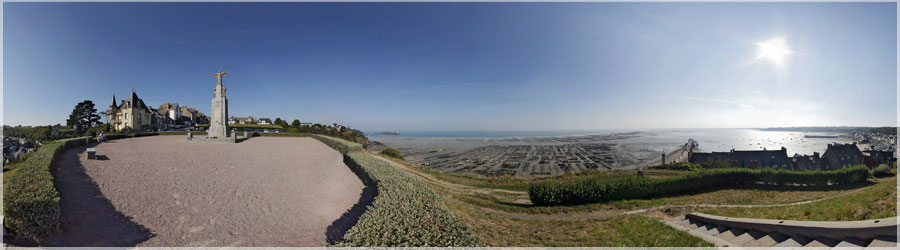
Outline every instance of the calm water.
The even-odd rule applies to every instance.
[[[634,137],[603,142],[619,144],[623,152],[642,156],[649,155],[654,155],[658,152],[668,152],[685,143],[690,139],[698,141],[702,151],[757,150],[765,149],[770,150],[778,150],[782,147],[786,147],[789,156],[795,153],[804,154],[811,154],[815,152],[823,153],[830,142],[847,143],[852,142],[848,137],[832,138],[804,138],[804,135],[827,135],[838,136],[846,134],[837,133],[761,131],[756,129],[671,129],[669,130],[611,130],[577,131],[505,131],[501,132],[487,131],[477,131],[403,132],[398,136],[370,134],[370,138],[398,148],[439,147],[455,148],[461,146],[468,148],[481,145],[491,144],[497,139],[508,138],[554,137],[636,132],[640,132]]]
[[[591,135],[604,134],[622,132],[632,132],[629,130],[568,130],[566,131],[414,131],[400,132],[402,135],[382,135],[369,132],[366,136],[374,138],[518,138],[541,137],[557,137],[568,136]]]

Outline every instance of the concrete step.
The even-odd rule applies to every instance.
[[[716,226],[709,229],[704,232],[704,233],[715,236],[720,234],[723,232],[727,231],[729,228],[724,226]],[[709,228],[709,226],[708,226],[704,228]]]
[[[690,224],[686,225],[686,227],[692,230],[694,230],[702,228],[707,224],[697,221],[695,221]]]
[[[775,247],[802,247],[812,241],[812,240],[806,237],[799,235],[795,235],[774,246]]]
[[[833,247],[863,247],[867,246],[866,241],[860,239],[852,238],[845,238],[840,242],[836,245]]]
[[[776,232],[769,234],[763,234],[763,236],[755,239],[744,244],[741,246],[750,247],[771,247],[776,245],[784,241],[790,237]]]
[[[832,247],[838,244],[838,243],[839,242],[828,239],[821,238],[819,239],[814,239],[810,242],[803,246],[806,247]]]
[[[893,237],[879,237],[875,239],[866,247],[896,247],[898,246],[897,242],[897,238]]]
[[[897,248],[897,237],[879,237],[872,239],[873,235],[883,235],[893,225],[883,225],[875,227],[864,225],[855,227],[865,231],[849,231],[845,234],[839,233],[823,234],[817,231],[809,232],[805,230],[798,230],[796,224],[801,223],[814,224],[819,223],[825,225],[824,229],[835,230],[842,230],[844,225],[830,225],[831,222],[794,222],[790,225],[782,221],[770,222],[766,221],[756,222],[751,219],[741,219],[750,221],[752,227],[762,225],[759,229],[770,233],[742,228],[732,228],[728,226],[743,227],[743,224],[737,223],[728,218],[717,218],[713,216],[691,214],[691,218],[686,215],[684,220],[673,220],[669,223],[677,225],[676,228],[685,228],[687,232],[710,242],[715,242],[716,246],[747,247],[815,247],[838,248],[889,247]],[[873,222],[864,221],[848,222],[857,224],[868,223],[878,223],[877,219]],[[784,227],[789,236],[778,229]],[[838,240],[830,239],[833,237],[848,237]],[[818,236],[810,237],[807,233]],[[882,231],[868,232],[874,230]],[[775,225],[774,229],[771,225]]]
[[[730,229],[719,234],[716,236],[727,241],[731,241],[738,237],[739,236],[746,233],[746,230],[745,230],[738,228],[730,228]]]
[[[713,229],[714,231],[717,227],[717,225],[711,224],[706,224],[696,229],[697,231],[708,234],[713,235],[710,233]]]
[[[767,234],[757,231],[748,231],[744,233],[735,238],[731,242],[735,243],[735,246],[741,246],[757,239],[761,238]]]

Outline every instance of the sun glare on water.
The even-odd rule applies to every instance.
[[[787,45],[783,36],[778,38],[774,38],[766,41],[756,43],[757,49],[757,56],[755,61],[764,60],[768,61],[782,70],[785,70],[785,63],[789,55],[794,54]]]

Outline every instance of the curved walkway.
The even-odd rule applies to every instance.
[[[343,234],[333,230],[345,230],[357,222],[350,210],[369,199],[360,196],[365,186],[344,163],[342,155],[312,138],[280,138],[258,137],[239,143],[188,141],[182,136],[153,136],[111,141],[96,145],[98,160],[86,160],[83,147],[71,149],[62,156],[56,170],[56,185],[60,191],[62,239],[55,245],[68,246],[174,246],[189,247],[212,246],[326,246],[329,236]]]

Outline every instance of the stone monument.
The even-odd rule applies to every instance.
[[[228,104],[225,91],[227,91],[222,82],[223,78],[228,72],[220,72],[211,76],[218,78],[218,83],[214,90],[214,96],[211,103],[212,106],[210,124],[207,137],[209,138],[222,139],[226,139],[231,136],[227,125],[228,109]]]

